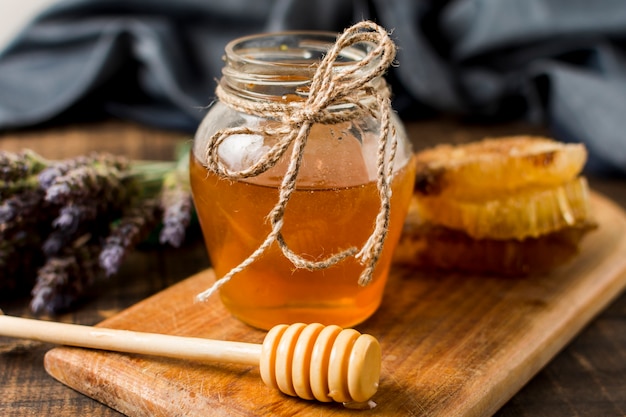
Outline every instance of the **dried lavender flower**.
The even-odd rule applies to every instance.
[[[91,204],[78,203],[78,204],[71,203],[62,207],[59,211],[59,215],[52,221],[52,226],[56,228],[64,231],[67,233],[75,233],[79,228],[82,223],[93,220],[98,216],[98,205],[92,202]]]
[[[44,257],[40,249],[41,241],[41,236],[47,234],[49,230],[49,222],[51,217],[49,211],[45,210],[46,205],[41,190],[28,190],[4,200],[0,206],[0,289],[15,288],[26,282],[31,282],[30,278]]]
[[[70,277],[72,270],[78,268],[75,257],[70,256],[62,258],[55,258],[49,259],[43,267],[39,271],[36,283],[32,291],[32,299],[30,305],[31,310],[35,313],[40,313],[46,311],[52,314],[57,307],[68,305],[73,297],[69,297],[62,289],[70,282]]]
[[[93,152],[88,157],[92,164],[98,164],[105,165],[111,168],[114,168],[120,171],[125,171],[129,169],[131,165],[131,161],[127,158],[123,156],[119,156],[111,154],[104,152]]]
[[[0,243],[8,245],[18,245],[23,236],[28,236],[30,240],[36,239],[39,242],[42,235],[47,234],[50,229],[50,221],[54,216],[54,212],[43,199],[43,193],[38,190],[29,190],[18,195],[13,196],[3,201],[0,205]]]
[[[0,230],[10,227],[12,222],[22,222],[30,216],[35,216],[37,211],[41,209],[44,204],[43,193],[37,189],[29,189],[5,199],[4,199],[0,205]]]
[[[87,233],[77,239],[63,256],[48,258],[45,264],[39,269],[36,282],[31,293],[32,297],[30,307],[35,314],[45,312],[53,314],[70,307],[79,300],[89,286],[93,284],[102,274],[98,264],[97,254],[101,246]]]
[[[33,151],[25,150],[18,153],[14,153],[6,151],[0,151],[0,181],[6,182],[10,182],[25,178],[38,172],[46,166],[47,162]]]
[[[105,272],[107,276],[114,275],[119,270],[120,266],[128,251],[147,236],[154,227],[158,223],[159,207],[158,203],[152,199],[142,200],[139,205],[132,208],[119,222],[112,232],[106,239],[99,257],[100,265]]]
[[[62,176],[68,172],[81,166],[85,166],[89,164],[89,158],[83,156],[79,156],[74,158],[54,163],[42,170],[38,175],[38,180],[41,188],[45,190],[49,188],[55,181],[58,177]]]
[[[44,160],[32,151],[24,151],[20,153],[13,153],[5,151],[0,151],[0,199],[4,199],[27,190],[38,188],[37,176],[37,172],[44,168],[46,163]]]
[[[49,257],[56,256],[60,254],[65,248],[81,235],[89,233],[95,237],[103,239],[108,235],[111,222],[118,217],[121,208],[117,205],[109,204],[105,201],[96,201],[91,204],[74,204],[71,202],[66,206],[61,207],[59,214],[50,224],[55,228],[50,231],[42,245],[43,252]]]
[[[177,161],[176,168],[168,173],[164,176],[161,194],[161,207],[163,211],[163,217],[162,219],[163,227],[160,233],[159,240],[161,244],[169,244],[175,247],[179,247],[184,241],[187,229],[192,219],[193,202],[189,180],[189,154],[191,150],[191,142],[182,143],[177,150]]]
[[[41,188],[47,189],[54,184],[57,178],[62,176],[75,169],[80,167],[98,164],[102,165],[122,171],[127,170],[131,162],[126,158],[105,153],[93,153],[88,156],[81,155],[76,157],[53,163],[41,171],[38,176],[38,180]]]
[[[94,198],[100,194],[110,192],[121,187],[122,174],[118,169],[101,165],[89,165],[76,168],[61,176],[57,177],[51,185],[46,190],[46,201],[58,204],[64,204],[74,201],[85,201]]]
[[[63,251],[63,250],[69,243],[74,236],[71,234],[65,233],[61,231],[52,231],[42,243],[42,249],[44,253],[47,257],[53,257],[57,255]]]
[[[187,228],[191,221],[192,215],[191,213],[193,204],[191,194],[181,189],[170,190],[164,204],[163,227],[160,232],[159,239],[160,243],[165,244],[169,244],[175,247],[180,247],[185,238]]]
[[[179,247],[184,240],[187,228],[191,221],[193,204],[191,192],[186,173],[177,170],[167,174],[163,182],[163,188],[160,201],[161,207],[163,211],[163,227],[160,233],[159,240],[162,245],[168,243],[175,247]]]

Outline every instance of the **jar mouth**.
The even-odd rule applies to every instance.
[[[224,88],[244,98],[256,100],[304,100],[308,95],[308,88],[320,62],[336,42],[338,34],[333,32],[311,31],[293,31],[252,35],[236,39],[228,43],[225,48],[225,58],[226,64],[222,70],[222,79],[220,83]],[[349,65],[363,60],[375,46],[372,42],[361,42],[342,49],[333,65],[333,70],[339,72],[347,70]],[[360,71],[355,71],[353,76],[360,77]]]
[[[320,61],[336,41],[338,34],[333,32],[308,31],[304,32],[284,32],[253,35],[236,39],[228,43],[225,48],[227,64],[242,64],[262,66],[286,66],[300,68],[306,68]],[[340,66],[362,60],[373,47],[373,43],[363,42],[341,50],[335,65]]]

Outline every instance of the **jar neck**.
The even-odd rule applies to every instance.
[[[225,49],[225,58],[226,64],[222,71],[221,87],[240,98],[258,101],[303,101],[307,99],[311,82],[321,60],[335,42],[337,34],[322,32],[287,32],[257,35],[237,39],[229,43]],[[349,65],[362,60],[373,47],[371,43],[362,42],[344,49],[333,66],[333,71],[341,72]],[[386,84],[380,77],[370,83],[376,88]],[[368,66],[354,73],[353,77],[359,77],[362,72],[367,70]],[[376,65],[375,61],[369,65]]]

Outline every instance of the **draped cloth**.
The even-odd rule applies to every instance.
[[[93,120],[112,116],[158,127],[194,131],[214,97],[216,79],[220,77],[224,45],[232,39],[254,33],[288,30],[322,30],[338,32],[360,20],[371,19],[391,31],[398,48],[397,63],[387,75],[394,92],[394,107],[404,119],[450,114],[488,122],[521,119],[547,126],[555,138],[568,142],[584,142],[590,151],[589,168],[601,172],[626,174],[626,6],[623,0],[447,0],[317,0],[68,0],[60,1],[41,13],[0,53],[0,130],[37,126],[41,124]]]

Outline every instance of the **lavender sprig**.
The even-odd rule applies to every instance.
[[[186,230],[190,223],[192,216],[193,202],[190,188],[186,173],[180,170],[176,170],[168,174],[164,181],[160,202],[163,213],[163,227],[160,233],[159,240],[161,244],[169,244],[175,247],[180,247],[185,238]]]
[[[52,313],[60,306],[69,305],[73,297],[69,296],[66,291],[61,290],[71,281],[74,274],[74,270],[78,269],[77,263],[74,257],[69,256],[64,258],[55,258],[49,259],[43,267],[39,271],[36,284],[32,291],[32,299],[30,305],[31,310],[35,313],[39,313],[45,311]]]
[[[59,215],[53,220],[52,225],[54,227],[58,230],[62,230],[67,233],[74,233],[78,230],[80,225],[93,220],[97,218],[99,206],[95,204],[79,203],[71,203],[59,209]]]
[[[48,162],[31,151],[26,150],[19,153],[14,153],[6,151],[0,151],[0,199],[8,198],[25,190],[30,190],[38,187],[37,173],[43,169]]]
[[[97,198],[91,199],[87,202],[79,201],[75,203],[71,202],[60,208],[58,216],[51,222],[53,229],[45,240],[42,246],[44,253],[48,256],[54,256],[60,253],[61,250],[80,235],[89,232],[104,238],[109,232],[109,223],[115,220],[120,214],[127,201],[120,195],[124,194],[120,189],[118,198]]]
[[[93,153],[88,156],[83,155],[57,162],[48,166],[39,172],[38,179],[41,188],[48,189],[55,181],[59,177],[64,175],[77,168],[87,166],[98,163],[122,171],[129,169],[130,162],[127,158],[115,156],[107,153]]]
[[[180,247],[185,238],[187,229],[192,220],[193,202],[189,180],[189,154],[191,150],[191,142],[185,142],[180,145],[177,150],[177,163],[176,168],[165,175],[163,180],[160,201],[163,212],[163,216],[162,220],[163,226],[159,236],[159,240],[161,244],[168,244],[174,247]]]
[[[89,165],[89,158],[84,156],[79,156],[77,157],[54,163],[39,172],[38,177],[39,186],[45,190],[51,186],[57,178],[78,167]]]
[[[37,189],[28,189],[21,193],[12,196],[3,200],[0,205],[0,231],[10,227],[17,227],[27,221],[32,221],[37,214],[37,212],[43,205],[43,193]]]
[[[35,153],[29,150],[25,150],[19,153],[15,153],[4,151],[0,151],[0,181],[6,183],[29,177],[29,176],[38,172],[47,166],[48,162]]]
[[[48,258],[45,264],[39,269],[36,282],[31,293],[32,297],[30,307],[34,313],[46,312],[52,314],[57,313],[70,307],[83,296],[87,288],[91,285],[103,274],[98,265],[97,253],[101,247],[89,233],[78,238],[63,256]]]
[[[107,193],[113,194],[115,190],[119,189],[122,185],[123,172],[113,167],[109,167],[105,165],[88,165],[78,167],[56,178],[46,190],[46,201],[57,204],[66,204],[73,201],[85,201],[103,194],[107,197]]]
[[[167,197],[163,198],[164,204],[163,227],[160,233],[159,240],[161,244],[169,244],[175,247],[180,247],[185,238],[187,228],[191,222],[192,214],[191,215],[193,205],[190,193],[180,189],[169,190]]]
[[[109,223],[119,216],[124,207],[128,205],[135,194],[136,185],[125,160],[105,154],[67,160],[54,166],[47,170],[48,174],[40,177],[44,177],[45,185],[46,201],[61,205],[58,215],[52,222],[54,229],[43,244],[44,253],[48,256],[56,256],[70,242],[79,235],[88,232],[106,236],[109,229]]]
[[[41,236],[47,234],[49,230],[49,222],[51,217],[48,211],[41,208],[46,208],[41,191],[36,189],[28,189],[19,194],[14,195],[4,200],[0,206],[0,289],[3,293],[7,293],[9,289],[20,289],[33,281],[32,277],[36,267],[43,261],[43,254],[41,250]]]
[[[99,257],[99,263],[101,267],[105,272],[108,277],[118,272],[123,260],[130,249],[138,243],[145,239],[158,222],[158,218],[160,211],[158,203],[154,200],[150,199],[141,201],[141,203],[130,210],[128,214],[124,216],[106,239]]]

